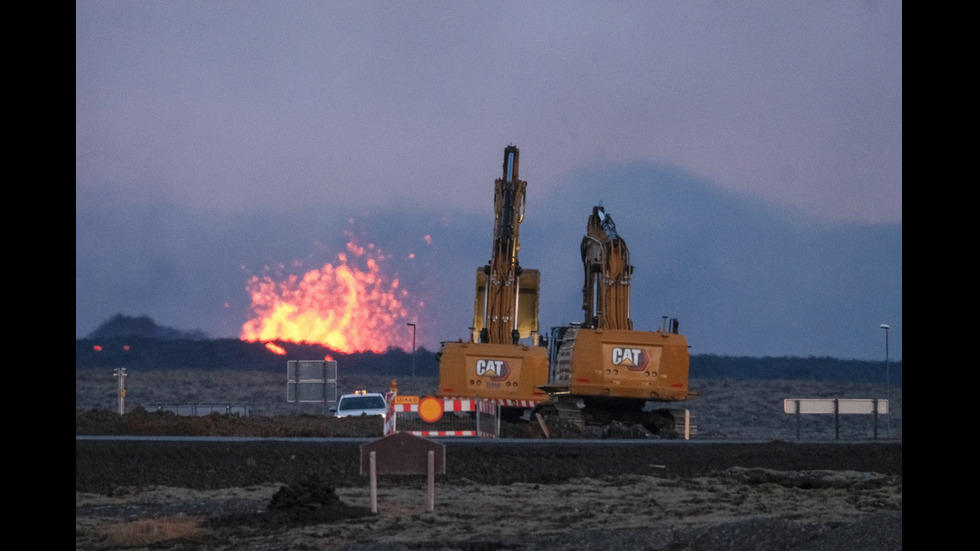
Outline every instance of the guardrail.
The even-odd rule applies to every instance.
[[[872,414],[874,421],[873,438],[878,439],[878,415],[888,414],[888,399],[840,399],[836,398],[818,399],[797,399],[784,399],[784,413],[796,414],[796,426],[797,437],[799,441],[801,434],[801,416],[807,414],[834,414],[835,439],[840,439],[840,415],[859,414]]]
[[[169,403],[152,404],[152,403],[145,406],[145,409],[150,412],[157,411],[170,411],[178,415],[187,416],[205,416],[213,413],[224,414],[236,414],[242,416],[249,416],[248,406],[243,404],[220,404],[198,403],[191,404]]]

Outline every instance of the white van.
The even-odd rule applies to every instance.
[[[366,415],[371,416],[377,415],[383,418],[386,416],[387,408],[384,395],[377,393],[368,393],[364,391],[358,391],[353,394],[344,394],[338,400],[337,405],[328,409],[338,417],[345,417]]]

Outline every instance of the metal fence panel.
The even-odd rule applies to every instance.
[[[288,403],[324,403],[337,401],[337,362],[333,360],[288,360],[287,365],[287,383],[286,398]]]

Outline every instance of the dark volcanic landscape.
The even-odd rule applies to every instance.
[[[877,440],[871,416],[843,416],[836,427],[831,416],[796,417],[782,412],[783,399],[793,397],[880,397],[885,388],[867,383],[784,380],[769,381],[691,380],[700,395],[687,403],[699,427],[695,440],[611,440],[547,441],[509,425],[510,436],[523,436],[505,441],[449,441],[446,445],[446,474],[436,476],[434,511],[427,511],[425,475],[379,476],[378,513],[372,513],[368,480],[360,471],[360,445],[382,435],[376,419],[339,419],[323,414],[323,405],[285,403],[283,373],[190,370],[134,371],[127,378],[126,415],[115,414],[118,396],[111,370],[76,370],[76,549],[237,550],[325,549],[330,550],[601,550],[609,548],[659,550],[829,551],[845,548],[892,550],[902,547],[902,477],[901,388],[891,388],[892,419],[880,420]],[[250,415],[177,416],[168,412],[147,412],[143,406],[154,403],[247,403]],[[198,442],[145,440],[159,434],[171,436],[216,435],[258,437],[247,441]],[[341,392],[357,388],[382,391],[392,382],[386,377],[343,377]],[[397,381],[401,394],[431,394],[436,379],[406,377]],[[353,438],[335,443],[315,440],[326,435]],[[99,441],[81,435],[115,435],[116,439]],[[119,440],[123,435],[141,435],[139,440]]]

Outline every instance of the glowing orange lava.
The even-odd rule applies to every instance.
[[[403,329],[409,314],[404,302],[408,292],[399,289],[399,281],[382,273],[380,263],[385,259],[372,245],[360,247],[352,237],[347,245],[348,253],[338,253],[336,266],[328,263],[321,268],[309,271],[302,276],[290,275],[280,282],[268,277],[253,276],[247,283],[246,289],[251,296],[253,318],[243,325],[241,339],[249,342],[274,340],[322,344],[335,351],[347,353],[369,351],[381,353],[393,347],[411,348],[411,333]],[[359,262],[362,268],[349,263],[348,254]]]
[[[265,345],[267,349],[278,355],[286,355],[286,350],[280,346],[272,342],[267,342]]]

